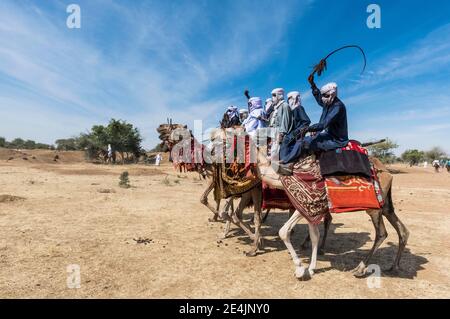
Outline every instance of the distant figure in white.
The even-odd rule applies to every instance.
[[[155,163],[156,166],[159,166],[162,159],[162,157],[160,153],[159,152],[156,156]]]
[[[440,164],[439,160],[435,160],[432,162],[432,166],[435,168],[435,172],[439,172]]]
[[[108,159],[108,163],[111,163],[112,161],[112,148],[110,144],[108,144],[108,151],[107,149],[108,155],[107,153]]]

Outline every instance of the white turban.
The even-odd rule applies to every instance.
[[[337,84],[333,82],[332,82],[323,86],[320,91],[322,96],[322,102],[326,105],[330,105],[334,100],[337,95]],[[329,95],[326,97],[322,95],[326,95],[324,94]]]
[[[248,113],[248,110],[246,109],[240,109],[239,112],[241,114]]]
[[[275,108],[279,108],[278,107],[284,99],[284,89],[280,88],[276,88],[271,91],[272,96],[272,100]]]
[[[337,84],[335,82],[331,82],[326,84],[320,89],[321,94],[328,93],[330,94],[337,93]]]
[[[296,91],[292,91],[288,93],[287,97],[289,103],[289,99],[292,98],[292,102],[289,104],[291,108],[292,109],[293,109],[298,106],[301,105],[301,99],[300,92]],[[298,102],[297,104],[293,104],[297,101],[296,100],[298,96]]]
[[[250,114],[253,110],[258,109],[262,109],[262,99],[259,97],[253,97],[248,100],[249,109]]]
[[[285,92],[283,88],[276,88],[272,90],[271,94],[281,94],[284,98],[284,94]]]

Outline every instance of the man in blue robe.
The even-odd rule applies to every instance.
[[[297,144],[289,154],[282,162],[284,164],[294,162],[301,156],[302,152],[308,151],[312,152],[333,150],[341,147],[345,147],[348,143],[348,131],[346,109],[345,105],[337,96],[337,84],[332,82],[325,85],[319,90],[315,84],[313,76],[308,79],[311,85],[313,95],[318,103],[323,109],[319,123],[313,124],[308,128],[308,132],[313,133],[312,136],[308,136],[303,139],[297,140]]]
[[[292,111],[293,121],[294,122],[293,129],[286,137],[283,141],[283,143],[280,148],[280,159],[286,163],[290,162],[292,156],[296,156],[301,150],[301,143],[296,143],[299,138],[302,138],[302,134],[308,127],[311,122],[303,106],[302,106],[300,93],[297,91],[293,91],[288,94],[288,103]]]
[[[310,77],[310,82],[313,94],[317,102],[323,109],[319,123],[310,126],[308,131],[317,134],[305,138],[305,148],[313,152],[318,151],[326,151],[335,149],[346,146],[349,142],[348,135],[348,130],[346,108],[344,104],[337,96],[337,84],[333,82],[325,85],[319,90],[314,82],[314,78]]]

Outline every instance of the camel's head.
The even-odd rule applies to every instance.
[[[178,141],[174,139],[174,131],[178,129],[187,129],[187,125],[177,124],[172,124],[172,119],[168,119],[168,123],[160,124],[157,129],[156,129],[159,134],[159,139],[162,141],[160,145],[164,147],[162,148],[166,148],[170,151],[172,148],[177,142]]]

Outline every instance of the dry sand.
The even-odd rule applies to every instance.
[[[197,174],[177,174],[168,163],[158,167],[141,165],[117,166],[82,163],[83,155],[77,152],[60,152],[58,161],[53,161],[55,152],[45,151],[16,151],[0,150],[0,204],[0,297],[9,298],[45,297],[86,298],[102,297],[151,298],[327,298],[331,297],[380,298],[450,298],[450,292],[450,208],[450,173],[435,174],[431,169],[399,167],[404,173],[394,176],[393,196],[398,215],[410,230],[411,236],[401,264],[403,271],[394,277],[383,271],[380,288],[368,288],[368,280],[354,278],[350,272],[370,249],[374,233],[369,217],[361,212],[335,215],[328,242],[327,254],[319,257],[316,275],[310,281],[300,282],[293,277],[293,263],[277,234],[278,230],[287,219],[287,212],[276,212],[270,215],[263,229],[267,250],[252,259],[243,255],[251,243],[242,231],[235,230],[230,238],[218,243],[217,238],[224,224],[208,222],[209,211],[198,202],[206,181],[199,181]],[[398,239],[394,229],[387,224],[389,235],[372,260],[386,270],[393,261]],[[79,265],[81,272],[81,288],[72,290],[67,287],[67,266],[74,264]],[[306,234],[307,227],[304,223],[297,225],[292,239],[296,248]],[[126,170],[130,173],[131,188],[126,189],[118,187],[119,175]],[[303,261],[308,262],[310,249],[300,252]]]

